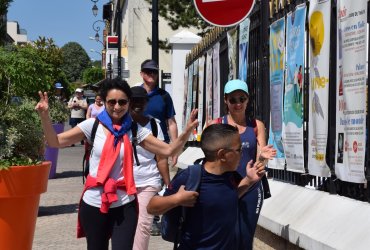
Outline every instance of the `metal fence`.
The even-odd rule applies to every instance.
[[[247,79],[250,95],[250,102],[254,115],[259,119],[263,121],[267,129],[269,126],[270,118],[270,90],[269,67],[269,27],[271,23],[285,16],[298,5],[305,3],[309,8],[309,1],[305,0],[278,1],[276,0],[270,1],[258,0],[250,16],[249,50],[248,55],[248,72]],[[329,121],[326,160],[331,171],[331,178],[326,178],[315,176],[308,174],[308,169],[307,165],[308,159],[308,137],[307,126],[305,125],[304,136],[305,168],[306,173],[297,173],[285,170],[268,169],[269,176],[277,180],[301,186],[306,186],[319,190],[352,198],[358,200],[370,202],[370,193],[367,187],[370,180],[370,163],[369,150],[370,140],[368,136],[366,139],[366,150],[365,169],[366,183],[362,184],[351,183],[342,181],[336,178],[334,170],[335,157],[336,121],[336,39],[331,39],[330,50],[329,93]],[[215,39],[212,39],[205,44],[207,45],[192,51],[192,57],[187,58],[187,66],[202,55],[217,42],[220,42],[220,79],[222,90],[228,79],[228,61],[227,38],[226,32],[230,29],[223,29],[216,34],[210,37]],[[303,85],[304,97],[304,121],[307,125],[308,119],[308,87],[309,81],[308,56],[306,56],[305,76]],[[336,0],[331,0],[332,4],[331,17],[331,37],[336,37],[337,18],[337,8]],[[366,115],[367,131],[370,123],[370,117]],[[306,32],[308,35],[308,14],[306,20]],[[368,1],[368,22],[369,24],[370,6]],[[307,38],[306,52],[308,55],[309,41]],[[223,102],[221,102],[220,110],[223,110]],[[369,101],[369,90],[366,97]]]

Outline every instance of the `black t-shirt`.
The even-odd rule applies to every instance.
[[[202,172],[201,183],[198,191],[199,195],[198,199],[194,207],[188,208],[179,249],[236,249],[237,240],[236,239],[236,227],[238,219],[238,203],[237,184],[240,180],[240,176],[235,172],[227,172],[221,175],[209,174],[202,166]],[[170,187],[166,190],[165,195],[175,194],[181,185],[185,185],[189,172],[186,170],[180,173],[171,183]]]

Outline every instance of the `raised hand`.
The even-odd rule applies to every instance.
[[[269,159],[269,160],[273,159],[276,155],[277,150],[271,145],[267,145],[263,147],[262,147],[260,151],[260,155],[259,156],[265,159]]]
[[[198,115],[198,109],[193,109],[191,112],[190,117],[187,123],[187,128],[192,130],[196,127],[198,126],[197,113]]]
[[[35,105],[35,109],[40,115],[44,114],[47,114],[49,109],[48,101],[48,97],[47,92],[42,93],[41,91],[38,92],[40,99],[36,106]]]
[[[251,160],[247,163],[246,170],[247,176],[250,181],[255,182],[259,181],[265,174],[265,164],[261,163],[263,162],[257,161],[257,162],[253,164],[253,160]]]
[[[194,191],[186,191],[184,185],[183,185],[179,188],[178,192],[174,195],[176,195],[177,203],[179,205],[188,207],[192,207],[194,206],[199,195],[199,193]]]

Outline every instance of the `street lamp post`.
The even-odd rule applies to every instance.
[[[156,61],[159,65],[159,61],[158,44],[159,44],[158,39],[158,0],[152,0],[152,60]]]
[[[90,1],[94,3],[94,6],[92,8],[93,15],[96,17],[98,12],[98,8],[96,4],[99,0],[92,0]]]
[[[118,28],[117,37],[118,35],[118,60],[117,64],[118,68],[117,73],[117,77],[120,79],[122,79],[122,74],[121,69],[122,71],[121,64],[121,28],[121,23],[122,19],[121,12],[122,11],[121,8],[120,0],[117,0],[117,6],[116,11],[117,9]]]
[[[97,42],[101,40],[100,39],[99,32],[101,28],[98,23],[100,22],[104,23],[105,26],[105,22],[101,20],[98,20],[94,22],[92,26],[93,30],[96,32],[94,40],[95,39]]]
[[[89,39],[91,40],[95,40],[97,42],[101,43],[103,46],[104,48],[104,43],[100,40],[95,38],[97,37],[95,36],[96,37],[91,37],[90,35]]]

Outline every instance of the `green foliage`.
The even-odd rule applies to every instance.
[[[47,39],[43,37],[39,37],[39,39],[33,43],[21,46],[16,46],[0,47],[0,97],[20,96],[34,99],[38,99],[37,91],[39,90],[48,91],[53,90],[54,83],[58,81],[63,83],[66,86],[68,82],[63,71],[60,69],[63,61],[61,50],[55,45],[53,39]]]
[[[52,121],[52,123],[63,123],[67,121],[69,117],[70,113],[69,108],[68,110],[67,105],[58,99],[56,98],[49,98],[49,114]]]
[[[159,15],[165,19],[173,30],[177,30],[181,27],[188,28],[192,27],[201,31],[197,35],[203,36],[210,29],[210,25],[201,18],[198,14],[193,3],[193,1],[189,0],[159,0],[158,3]],[[145,0],[151,4],[152,4],[152,0]]]
[[[61,48],[64,60],[63,62],[62,69],[66,75],[68,80],[72,82],[82,79],[82,74],[85,69],[89,67],[91,63],[88,55],[81,45],[75,42],[70,42],[66,44]]]
[[[83,82],[87,83],[88,84],[93,84],[103,79],[104,79],[104,70],[100,68],[95,68],[96,67],[92,68],[87,68],[83,73]]]
[[[4,105],[3,102],[0,106],[0,170],[9,167],[9,166],[34,164],[39,162],[43,156],[44,150],[44,144],[43,133],[39,117],[34,108],[37,102],[26,99],[19,105]]]

